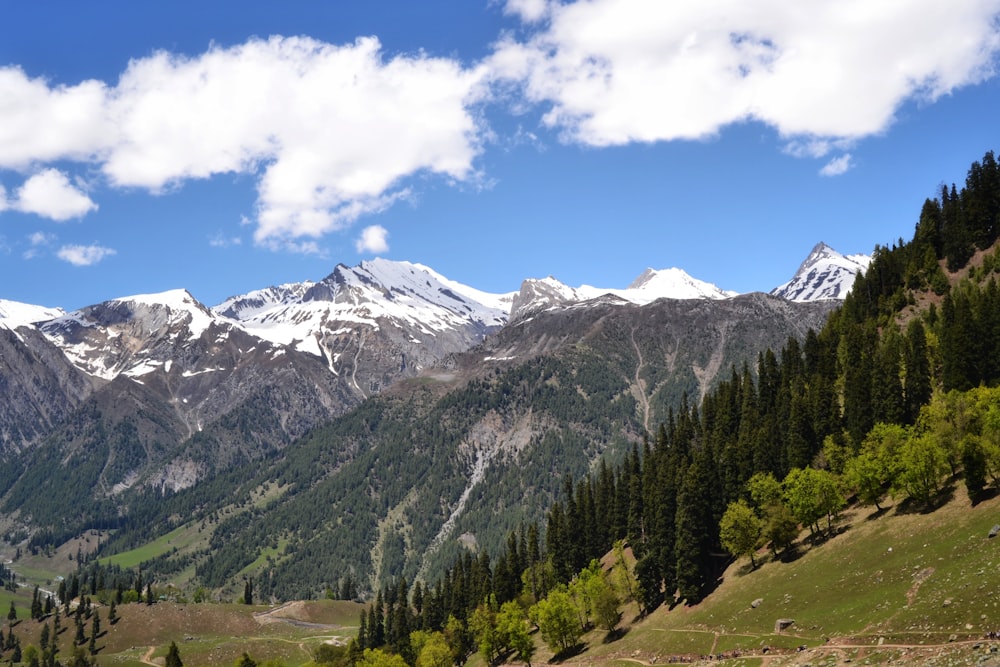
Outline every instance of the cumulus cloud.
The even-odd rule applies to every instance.
[[[549,4],[547,0],[508,0],[504,6],[504,11],[506,14],[519,16],[521,20],[531,23],[539,21],[546,17],[549,11]]]
[[[479,93],[479,74],[449,60],[417,55],[382,59],[379,41],[369,37],[341,47],[301,37],[255,40],[230,48],[214,48],[196,58],[184,58],[163,52],[132,62],[119,81],[111,111],[121,134],[102,167],[113,184],[158,190],[187,179],[229,172],[259,174],[255,241],[282,246],[303,237],[317,237],[347,225],[362,215],[380,211],[400,197],[398,183],[407,176],[426,170],[460,180],[470,175],[479,147],[477,119],[468,109]]]
[[[0,67],[0,97],[4,102],[0,109],[0,168],[24,170],[34,163],[44,163],[62,159],[85,160],[95,159],[98,154],[107,149],[116,132],[107,113],[109,91],[103,82],[88,80],[74,86],[50,86],[46,80],[39,78],[31,79],[18,67]]]
[[[388,231],[383,227],[379,225],[373,225],[365,228],[356,242],[355,246],[358,253],[366,253],[379,254],[387,252],[389,248],[387,240],[388,236]]]
[[[18,67],[0,70],[0,167],[23,169],[33,164],[65,159],[98,165],[110,185],[162,192],[190,180],[226,173],[253,174],[258,180],[255,240],[267,246],[312,249],[311,239],[346,226],[361,216],[382,210],[407,194],[403,179],[424,171],[460,181],[474,176],[473,162],[482,147],[481,117],[472,109],[485,95],[480,67],[467,68],[455,60],[418,54],[384,58],[377,38],[363,38],[341,47],[302,37],[267,39],[254,39],[229,48],[214,47],[193,58],[162,52],[131,61],[114,87],[90,80],[75,86],[51,86],[42,79],[29,79]]]
[[[17,191],[13,207],[22,212],[34,214],[61,222],[75,218],[81,217],[99,207],[83,192],[72,184],[66,174],[54,168],[48,168],[30,177]]]
[[[850,153],[845,154],[833,159],[820,169],[820,175],[825,176],[837,176],[846,173],[852,166],[852,157]]]
[[[1000,46],[997,19],[999,0],[957,0],[949,4],[933,0],[875,3],[865,0],[818,0],[805,5],[784,0],[706,0],[702,2],[664,2],[660,0],[593,0],[551,6],[548,22],[528,39],[503,38],[489,64],[498,78],[519,83],[527,99],[548,107],[542,122],[562,132],[565,140],[595,146],[711,137],[728,124],[755,120],[773,127],[784,137],[860,138],[886,130],[902,102],[913,99],[934,100],[962,86],[976,83],[992,75],[993,60]],[[820,151],[824,145],[806,142],[809,150]]]
[[[57,251],[57,255],[60,259],[76,266],[90,266],[99,262],[107,257],[115,255],[116,251],[113,249],[94,244],[86,246],[80,245],[67,245],[62,247]]]

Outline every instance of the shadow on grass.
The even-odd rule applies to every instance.
[[[628,634],[630,628],[623,627],[619,627],[611,632],[607,633],[603,640],[603,643],[606,644],[612,643],[621,639]]]
[[[975,497],[971,499],[972,506],[975,507],[982,502],[993,499],[999,495],[1000,495],[1000,491],[996,488],[985,488],[975,495]]]
[[[588,644],[582,642],[556,653],[548,662],[551,664],[558,663],[581,654],[586,650]]]
[[[866,521],[873,521],[881,518],[887,515],[895,506],[887,506],[878,508],[864,519]]]
[[[807,550],[803,548],[799,543],[795,543],[786,548],[777,555],[777,560],[783,563],[791,563],[796,561],[804,555]]]
[[[956,490],[954,481],[939,489],[938,493],[925,500],[911,498],[907,498],[896,505],[896,513],[900,515],[911,515],[915,514],[928,515],[934,512],[953,500]]]

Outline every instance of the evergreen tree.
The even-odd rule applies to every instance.
[[[963,438],[962,449],[962,462],[964,473],[964,479],[970,499],[974,504],[980,500],[986,485],[987,467],[986,455],[979,441],[975,436],[970,435]]]
[[[183,663],[180,656],[176,643],[172,641],[168,650],[165,660],[165,667],[183,667]]]
[[[908,324],[904,352],[904,419],[906,424],[913,424],[916,420],[921,406],[925,404],[930,400],[932,387],[931,380],[930,363],[927,346],[925,329],[920,320],[914,319]]]
[[[253,582],[252,577],[246,580],[244,588],[243,599],[244,604],[249,605],[253,605]]]
[[[681,598],[692,604],[699,601],[707,584],[707,573],[710,568],[708,547],[710,539],[707,533],[706,511],[708,504],[703,496],[711,490],[699,488],[702,481],[698,466],[695,462],[690,467],[678,494],[675,522],[675,536],[674,557],[677,587]]]

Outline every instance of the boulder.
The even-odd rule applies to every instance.
[[[795,623],[794,619],[779,619],[775,622],[774,631],[776,633],[780,633],[785,630],[791,626]]]

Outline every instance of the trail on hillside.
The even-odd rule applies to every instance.
[[[160,667],[162,666],[153,661],[152,657],[156,647],[154,646],[149,646],[147,651],[140,659],[141,662],[147,665],[154,667]]]

